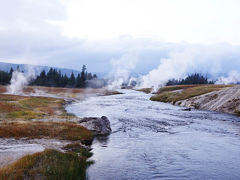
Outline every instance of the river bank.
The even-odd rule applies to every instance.
[[[91,90],[81,89],[53,88],[41,87],[26,87],[20,95],[16,95],[6,94],[6,86],[0,86],[0,105],[0,179],[42,179],[51,178],[56,179],[60,178],[67,179],[85,179],[86,175],[86,168],[93,162],[88,160],[91,155],[91,144],[97,133],[101,133],[101,128],[98,132],[87,129],[87,126],[96,123],[96,121],[101,121],[101,119],[95,119],[90,123],[80,124],[83,119],[67,112],[65,108],[69,103],[87,98],[91,96],[116,94],[117,92],[111,92],[100,89],[89,89]]]
[[[190,108],[220,112],[232,114],[236,115],[240,115],[240,85],[226,85],[228,86],[222,85],[181,85],[179,86],[167,86],[159,89],[157,93],[150,98],[153,101],[157,101],[170,103],[174,105]]]

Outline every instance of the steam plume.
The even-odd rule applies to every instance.
[[[125,83],[128,84],[129,82],[128,83],[130,76],[130,71],[134,70],[138,60],[138,57],[136,53],[129,53],[125,54],[118,59],[112,59],[111,64],[112,62],[112,69],[111,73],[110,73],[113,78],[110,82],[108,86],[109,90],[110,89],[120,88],[124,82]]]
[[[237,71],[231,71],[228,76],[229,77],[220,77],[216,82],[216,84],[226,84],[224,85],[231,84],[235,84],[240,82],[240,73]]]
[[[33,78],[35,77],[35,72],[33,68],[29,67],[27,72],[25,75],[24,73],[19,71],[19,70],[14,71],[12,75],[11,81],[10,82],[10,86],[9,84],[7,93],[11,94],[15,94],[18,95],[23,94],[23,90],[24,86],[28,85],[29,81]]]

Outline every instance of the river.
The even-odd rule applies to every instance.
[[[151,95],[131,90],[121,90],[124,94],[119,95],[91,97],[84,101],[73,104],[67,107],[68,112],[75,113],[78,117],[106,116],[109,118],[113,132],[110,136],[95,139],[92,146],[94,155],[90,158],[96,162],[89,167],[87,172],[89,180],[126,180],[131,179],[135,180],[160,179],[168,180],[199,179],[214,179],[218,180],[235,179],[240,179],[240,118],[235,116],[213,112],[196,110],[188,111],[183,111],[183,108],[164,103],[149,101]]]

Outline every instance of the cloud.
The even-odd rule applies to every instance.
[[[203,0],[199,1],[185,0],[173,0],[169,1],[165,0],[103,0],[70,0],[66,2],[67,11],[69,16],[66,21],[61,22],[64,34],[69,37],[74,37],[85,38],[93,40],[101,39],[109,39],[118,37],[122,35],[130,35],[137,38],[140,37],[144,37],[178,43],[182,41],[186,41],[190,43],[204,43],[202,44],[225,42],[232,44],[240,44],[240,39],[239,32],[240,28],[239,19],[239,8],[240,2],[237,0]]]
[[[60,22],[69,22],[79,10],[77,5],[70,15],[69,10],[69,5],[66,1],[56,0],[43,0],[39,1],[27,0],[17,0],[5,1],[1,0],[0,13],[0,61],[16,63],[22,63],[37,64],[71,68],[76,69],[81,69],[82,64],[86,64],[89,71],[102,72],[110,72],[115,66],[112,60],[120,59],[123,64],[128,62],[128,58],[124,58],[128,54],[137,54],[137,61],[133,67],[127,70],[129,74],[132,72],[144,74],[150,74],[144,78],[147,78],[153,82],[151,74],[158,74],[158,70],[163,71],[166,67],[179,70],[173,73],[167,72],[163,74],[169,74],[169,77],[186,74],[191,71],[199,71],[214,74],[227,73],[233,70],[240,71],[240,47],[236,45],[232,45],[220,43],[208,45],[201,45],[194,43],[188,43],[184,42],[172,43],[146,36],[142,36],[136,37],[130,33],[125,35],[121,33],[118,37],[98,40],[94,39],[90,40],[85,38],[79,39],[74,36],[70,38],[64,35],[64,28]],[[79,18],[79,14],[76,14],[75,21],[93,23],[97,20],[90,21],[86,15]],[[109,24],[105,27],[101,25],[102,31],[113,25],[119,26],[116,20],[113,24]],[[98,28],[94,28],[90,33],[97,33]],[[139,5],[144,7],[145,1],[141,1]],[[131,7],[128,13],[130,13],[134,6],[131,1]],[[125,1],[119,2],[122,9]],[[127,25],[123,23],[125,30],[129,29]],[[149,3],[149,8],[154,6],[155,0],[153,4]],[[150,18],[146,16],[143,22],[147,21]],[[81,5],[81,8],[85,7],[87,12],[89,4],[86,7]],[[95,12],[92,10],[87,13],[92,13],[96,16]],[[131,27],[134,26],[133,16]],[[173,32],[177,32],[177,29],[172,29]],[[70,6],[74,6],[70,0]],[[163,37],[168,34],[162,33]],[[166,22],[168,17],[164,16]],[[114,16],[118,15],[113,11]],[[121,13],[118,17],[121,19]],[[91,26],[82,28],[90,28]],[[228,16],[227,19],[232,19]],[[81,29],[75,29],[80,31]]]

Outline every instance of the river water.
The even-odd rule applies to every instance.
[[[91,159],[96,162],[89,167],[87,172],[89,180],[125,180],[132,179],[137,180],[158,179],[171,180],[196,179],[212,179],[217,180],[236,179],[240,179],[240,118],[230,115],[214,112],[194,110],[186,112],[183,108],[163,103],[149,101],[151,95],[131,90],[120,90],[125,94],[119,95],[91,97],[84,101],[73,104],[67,107],[68,111],[74,113],[80,117],[105,116],[109,118],[113,132],[109,137],[104,137],[95,139],[92,146],[94,155]]]

